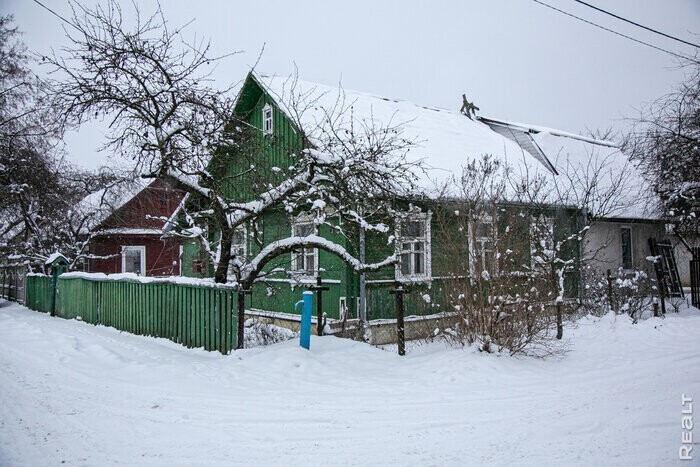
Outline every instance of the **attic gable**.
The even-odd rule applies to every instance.
[[[122,190],[118,205],[101,205],[103,218],[97,222],[91,230],[96,232],[105,231],[117,231],[126,229],[151,230],[161,230],[166,222],[164,218],[169,218],[177,208],[184,195],[182,191],[173,188],[162,180],[156,179],[144,186],[137,184],[131,187],[133,191],[129,192],[128,187]],[[134,190],[137,186],[141,189]]]

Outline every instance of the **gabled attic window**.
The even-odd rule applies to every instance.
[[[265,134],[273,134],[273,110],[271,104],[267,104],[262,108],[263,132]]]

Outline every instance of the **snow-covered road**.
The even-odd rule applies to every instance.
[[[692,396],[697,402],[694,439],[700,439],[700,313],[689,313],[632,324],[624,317],[587,318],[566,330],[572,350],[563,358],[542,360],[493,356],[434,344],[410,350],[406,358],[363,344],[331,337],[313,338],[310,352],[299,348],[296,340],[267,347],[235,352],[228,356],[184,348],[165,340],[134,336],[108,328],[55,318],[0,301],[0,465],[186,465],[325,465],[329,464],[462,465],[670,465],[677,463],[681,437],[681,394]],[[696,444],[693,458],[700,460],[700,447]]]

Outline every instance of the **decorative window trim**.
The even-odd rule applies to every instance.
[[[319,269],[319,253],[317,248],[311,248],[303,247],[298,251],[293,251],[291,254],[291,264],[290,271],[295,274],[297,280],[312,279],[317,276]],[[318,235],[318,227],[315,223],[313,217],[307,214],[302,214],[292,219],[291,232],[291,236],[294,237],[298,236],[295,230],[300,226],[305,225],[313,225],[313,235]],[[313,257],[313,270],[297,268],[297,260],[302,255],[306,258]]]
[[[184,275],[182,273],[182,264],[183,260],[184,248],[183,244],[178,245],[178,275],[180,276]]]
[[[427,212],[404,214],[397,219],[395,233],[395,252],[399,259],[395,265],[395,280],[403,282],[430,282],[432,278],[431,249],[432,251],[431,234],[431,227],[432,211]],[[415,252],[414,246],[419,243],[423,243],[424,269],[423,273],[415,273],[415,263],[412,261],[409,274],[403,274],[401,259],[402,254]],[[408,221],[417,222],[423,222],[423,237],[421,241],[418,237],[411,237],[405,240],[401,235],[402,224]],[[412,244],[411,251],[404,251],[402,245],[408,243]]]
[[[248,231],[247,226],[241,225],[236,228],[234,234],[231,245],[231,251],[232,257],[229,263],[228,271],[228,275],[231,276],[233,275],[233,256],[238,257],[242,256],[243,258],[242,262],[244,263],[247,261],[248,249]],[[237,232],[242,232],[243,243],[235,243],[235,236]]]
[[[476,255],[477,251],[475,243],[482,244],[489,242],[493,242],[493,271],[488,271],[490,274],[498,272],[498,255],[497,250],[498,232],[496,226],[496,222],[491,214],[485,214],[476,219],[471,219],[468,224],[469,269],[470,274],[473,278],[477,272],[477,260],[478,262],[478,273],[480,276],[485,269],[486,256],[486,251],[483,246],[479,248],[480,257]],[[476,237],[475,224],[490,224],[493,237],[483,236]]]
[[[633,270],[634,266],[634,245],[632,231],[632,227],[628,225],[620,226],[621,257],[621,265],[624,271],[629,271]],[[629,267],[625,267],[625,263],[624,259],[625,253],[624,245],[622,239],[623,233],[626,229],[629,233]]]
[[[246,259],[248,254],[248,231],[247,226],[241,225],[235,229],[234,236],[231,246],[232,250],[232,254],[236,256],[241,256]],[[242,235],[242,243],[235,243],[235,236],[239,231]],[[238,246],[238,250],[234,249]]]
[[[262,112],[262,126],[263,134],[267,135],[271,135],[274,130],[274,114],[273,107],[268,103],[263,107]]]
[[[140,271],[139,275],[146,276],[146,247],[139,245],[129,245],[127,246],[122,246],[121,255],[121,269],[122,273],[125,273],[126,265],[126,259],[125,252],[130,251],[140,251]]]

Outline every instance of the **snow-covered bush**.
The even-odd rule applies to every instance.
[[[530,167],[511,166],[485,154],[464,166],[462,175],[444,186],[440,204],[446,208],[435,209],[437,243],[443,244],[444,257],[432,261],[445,269],[439,274],[448,278],[443,287],[446,302],[451,304],[463,321],[453,335],[463,343],[477,344],[483,349],[542,355],[559,351],[564,329],[564,321],[575,316],[571,311],[576,301],[579,271],[596,258],[596,250],[583,256],[581,248],[591,224],[627,206],[629,179],[614,164],[615,153],[599,154],[595,148],[586,150],[584,165],[565,151],[559,155],[556,174]],[[620,307],[634,315],[640,306],[636,298],[644,278],[639,276],[634,280],[620,280],[616,299]]]
[[[500,162],[487,156],[465,167],[461,178],[452,185],[460,188],[461,193],[444,201],[445,209],[435,209],[435,243],[442,246],[434,254],[447,279],[442,286],[443,302],[449,303],[460,319],[447,338],[466,345],[476,345],[482,350],[541,356],[557,352],[561,347],[556,337],[561,335],[566,276],[572,266],[567,249],[567,239],[555,241],[552,218],[548,210],[536,205],[507,203],[508,181],[506,169]]]
[[[647,273],[641,270],[625,271],[621,268],[609,276],[605,274],[592,274],[584,280],[581,304],[581,309],[585,314],[603,315],[611,311],[620,314],[626,314],[636,321],[652,309],[657,291],[656,280],[649,277]]]
[[[292,339],[296,336],[296,333],[287,328],[282,327],[272,324],[263,322],[254,318],[250,318],[245,321],[245,348],[264,346]]]

